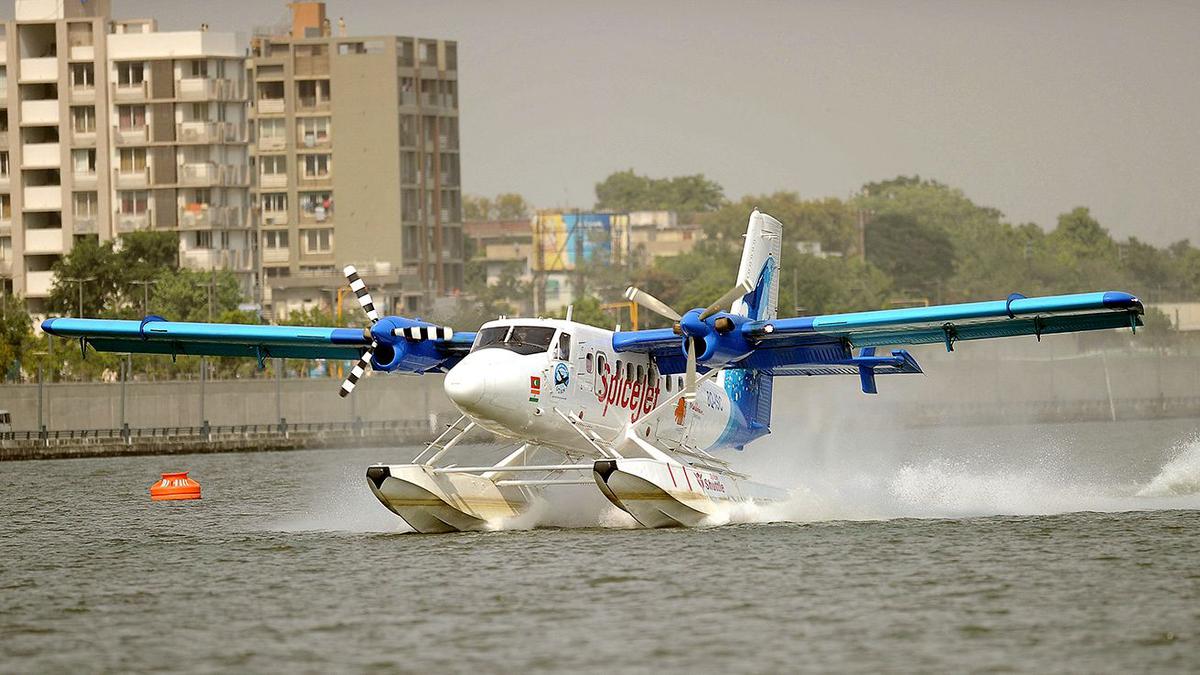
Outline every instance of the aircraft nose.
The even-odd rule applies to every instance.
[[[470,376],[462,372],[456,372],[457,368],[448,373],[444,381],[444,390],[447,395],[456,405],[466,407],[474,406],[482,397],[485,390],[485,375],[481,373]]]

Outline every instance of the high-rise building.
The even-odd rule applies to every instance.
[[[251,44],[251,115],[254,137],[251,147],[266,299],[276,315],[329,302],[343,282],[341,268],[354,263],[370,286],[377,305],[392,313],[420,311],[437,298],[461,289],[463,276],[456,43],[442,40],[391,36],[346,36],[342,20],[334,30],[320,2],[293,2],[291,25],[258,31]]]
[[[41,314],[54,281],[51,265],[84,236],[106,240],[137,229],[180,231],[181,263],[198,268],[227,268],[242,272],[248,291],[253,273],[246,124],[245,60],[234,35],[202,31],[157,33],[153,21],[110,21],[110,0],[15,0],[14,21],[4,22],[0,45],[0,291],[26,296],[31,312]]]

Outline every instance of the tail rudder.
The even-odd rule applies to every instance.
[[[738,281],[747,283],[755,289],[732,304],[731,313],[756,320],[772,320],[776,318],[779,287],[779,266],[782,244],[782,224],[774,218],[755,209],[750,216],[739,270]]]

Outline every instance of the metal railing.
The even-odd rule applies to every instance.
[[[427,437],[432,433],[429,420],[314,422],[291,423],[283,419],[274,423],[231,425],[211,425],[168,427],[130,427],[103,429],[91,429],[16,431],[0,432],[0,441],[8,442],[50,444],[83,444],[118,441],[130,444],[137,440],[188,441],[211,441],[262,438],[329,435],[334,433],[349,438],[382,435],[396,435],[398,440]],[[438,429],[445,421],[439,415]]]

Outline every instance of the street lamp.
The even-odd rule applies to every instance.
[[[157,280],[137,280],[129,282],[132,284],[143,286],[143,318],[148,314],[148,290],[151,285],[157,284]]]
[[[83,283],[90,282],[96,280],[96,277],[88,277],[84,278],[63,278],[62,280],[69,283],[78,283],[78,318],[83,318]]]

